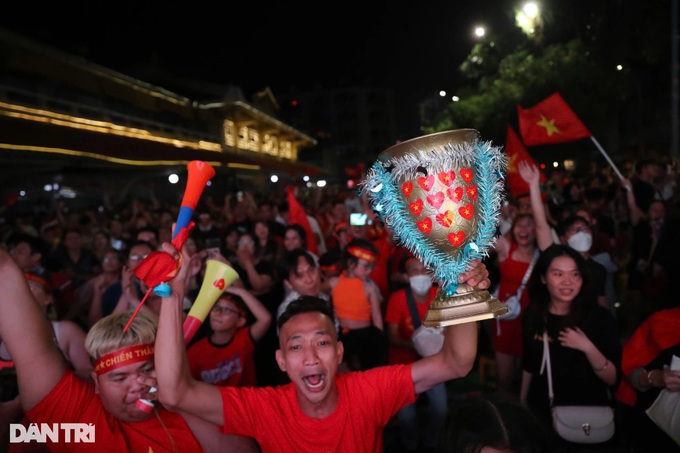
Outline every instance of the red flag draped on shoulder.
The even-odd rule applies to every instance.
[[[519,163],[525,161],[529,161],[538,168],[538,165],[529,154],[521,142],[519,138],[510,125],[507,125],[507,135],[505,147],[508,161],[506,175],[508,188],[512,196],[516,198],[521,195],[525,195],[529,193],[529,187],[519,173],[518,168]],[[539,183],[544,184],[546,180],[545,176],[541,171]]]
[[[313,231],[311,227],[305,211],[296,198],[294,194],[295,188],[290,186],[286,188],[289,213],[289,217],[288,224],[298,224],[303,227],[306,233],[307,250],[317,255],[318,255],[318,245]]]
[[[524,142],[528,146],[566,142],[586,138],[592,135],[557,92],[532,107],[527,109],[517,106],[520,133]]]

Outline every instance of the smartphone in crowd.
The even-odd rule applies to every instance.
[[[362,226],[366,225],[367,221],[367,214],[357,213],[351,213],[350,216],[350,225],[355,226]]]

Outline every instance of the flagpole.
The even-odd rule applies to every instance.
[[[621,180],[625,179],[616,166],[605,151],[601,146],[595,137],[591,135],[590,137],[593,142],[609,163],[616,173]]]

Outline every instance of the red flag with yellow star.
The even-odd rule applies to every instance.
[[[506,174],[506,183],[511,195],[516,198],[529,193],[529,187],[519,173],[518,168],[519,162],[528,161],[540,168],[534,160],[529,154],[523,145],[519,138],[510,125],[507,125],[507,135],[505,147],[508,162]],[[545,183],[546,179],[545,175],[541,172],[539,182],[541,185]]]
[[[532,107],[527,109],[517,106],[520,133],[525,145],[529,146],[558,143],[576,140],[589,137],[592,135],[557,92]]]

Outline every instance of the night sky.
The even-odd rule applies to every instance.
[[[232,84],[242,87],[246,97],[269,85],[275,94],[287,92],[292,86],[304,91],[318,83],[327,88],[360,85],[394,88],[397,101],[400,126],[416,130],[417,106],[422,99],[440,90],[455,91],[457,69],[474,44],[472,29],[475,24],[482,23],[492,26],[512,26],[511,8],[501,7],[506,1],[478,0],[474,2],[434,1],[411,2],[402,4],[364,0],[338,3],[317,3],[317,9],[281,2],[266,5],[244,2],[234,6],[229,2],[200,7],[198,2],[160,10],[147,5],[128,8],[108,3],[69,13],[61,3],[54,12],[43,8],[39,17],[34,13],[3,15],[0,26],[129,75],[141,74],[151,61],[174,75],[227,85]]]

